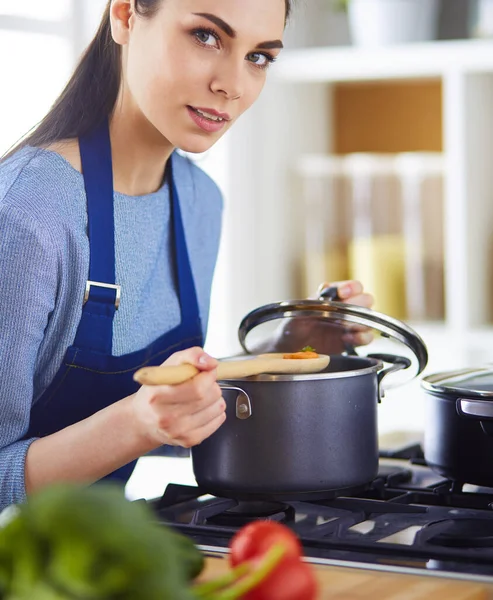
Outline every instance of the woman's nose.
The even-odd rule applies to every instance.
[[[240,63],[229,61],[228,65],[225,60],[221,65],[218,65],[217,71],[211,83],[211,90],[215,93],[222,94],[230,100],[237,100],[244,94],[244,59]]]

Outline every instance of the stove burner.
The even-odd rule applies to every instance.
[[[278,502],[256,501],[239,501],[237,505],[207,519],[207,523],[222,526],[240,527],[249,522],[259,519],[267,519],[285,523],[294,521],[295,513],[294,508],[287,504]]]
[[[412,480],[412,472],[410,469],[398,466],[392,466],[380,465],[376,479],[371,483],[371,488],[381,488],[386,486],[388,487],[407,483]]]
[[[466,548],[470,549],[479,548],[493,548],[493,519],[468,519],[464,518],[440,521],[426,525],[416,536],[416,542],[447,548]]]
[[[432,569],[462,577],[472,574],[487,577],[493,584],[493,489],[464,486],[431,469],[424,461],[420,448],[416,446],[380,459],[378,473],[373,481],[360,489],[333,490],[317,493],[317,498],[307,493],[295,498],[273,494],[236,496],[229,497],[200,487],[169,484],[161,498],[151,501],[151,505],[161,521],[188,535],[198,544],[206,548],[224,549],[238,529],[245,524],[260,519],[270,519],[284,523],[299,535],[306,556],[310,559],[355,563],[421,570]]]

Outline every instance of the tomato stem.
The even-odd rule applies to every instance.
[[[215,600],[235,600],[241,597],[248,592],[259,585],[279,564],[285,555],[285,550],[282,545],[276,544],[267,552],[260,563],[258,568],[251,571],[238,581],[231,587],[215,596]]]
[[[232,584],[245,575],[246,575],[251,568],[250,564],[245,562],[228,571],[227,573],[213,580],[194,585],[193,590],[194,594],[200,598],[207,600],[210,594],[228,586]]]

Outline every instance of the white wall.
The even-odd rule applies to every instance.
[[[78,38],[79,44],[78,50],[81,52],[94,35],[99,25],[107,0],[83,0],[82,2],[79,0],[74,0],[74,13],[77,17],[77,28],[79,32]]]

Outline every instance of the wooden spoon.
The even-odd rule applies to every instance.
[[[217,380],[237,379],[264,373],[279,374],[298,374],[315,373],[323,370],[329,363],[330,357],[326,355],[320,355],[316,358],[298,359],[283,358],[284,354],[266,354],[240,360],[230,360],[220,361],[217,367]],[[182,383],[192,378],[201,371],[189,363],[177,366],[167,366],[145,367],[137,371],[134,375],[134,380],[141,384],[150,385],[173,385]]]

